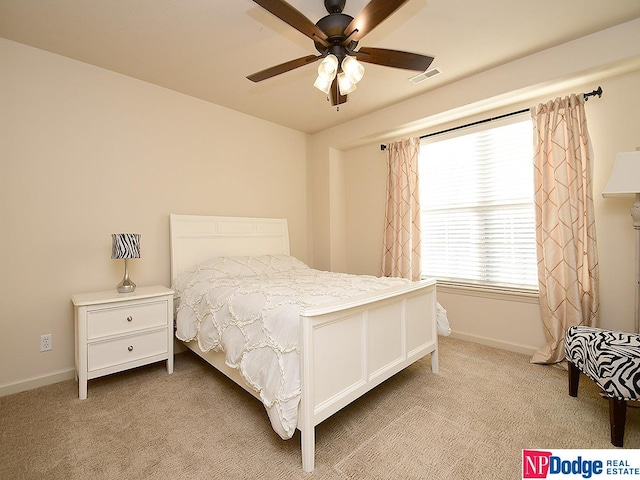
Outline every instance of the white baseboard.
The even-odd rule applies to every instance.
[[[453,339],[454,338],[477,343],[484,345],[527,355],[533,355],[540,348],[537,347],[511,343],[482,336],[452,331],[450,335]]]
[[[38,377],[36,377],[9,384],[0,385],[0,397],[48,385],[76,378],[75,377],[75,369],[70,369],[68,370],[62,370]]]
[[[0,385],[0,397],[68,380],[75,378],[75,369],[68,369],[37,377],[17,382],[10,384]],[[453,338],[469,341],[505,350],[532,356],[538,349],[537,347],[515,344],[481,336],[452,331],[450,335]],[[188,350],[182,344],[176,350],[184,351]]]

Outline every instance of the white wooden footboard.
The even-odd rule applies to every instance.
[[[298,428],[302,433],[302,449],[303,469],[309,473],[314,467],[315,426],[377,385],[430,352],[432,369],[435,374],[438,368],[436,323],[436,303],[435,280],[430,280],[406,285],[389,290],[307,309],[302,312],[300,334],[302,394]],[[180,273],[214,256],[282,254],[289,255],[288,225],[286,219],[202,216],[172,214],[170,218],[171,242],[171,277],[173,282]],[[255,396],[257,394],[244,383],[237,372],[226,366],[223,353],[201,351],[194,340],[186,345]]]
[[[302,433],[302,462],[304,471],[311,472],[314,468],[315,444],[315,426],[374,387],[431,352],[431,367],[434,374],[438,371],[436,316],[436,301],[435,280],[426,280],[387,291],[383,294],[376,292],[366,296],[306,309],[301,313],[301,332],[300,337],[302,393],[301,408],[298,426]]]

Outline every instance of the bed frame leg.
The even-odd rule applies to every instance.
[[[301,440],[302,462],[303,470],[306,472],[313,472],[314,468],[315,446],[315,428],[306,429],[301,432]]]
[[[436,348],[431,354],[431,361],[432,373],[434,374],[438,374],[439,363],[438,362],[438,351]]]

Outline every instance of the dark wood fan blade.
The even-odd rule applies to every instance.
[[[248,76],[246,77],[253,82],[259,82],[302,66],[312,63],[323,56],[320,55],[316,56],[312,55],[303,57],[274,66]]]
[[[337,78],[334,78],[330,91],[331,103],[332,106],[336,106],[347,102],[347,96],[340,93],[338,85]]]
[[[354,53],[357,59],[364,62],[404,69],[420,71],[425,71],[434,59],[433,57],[401,51],[377,48],[373,48],[361,47],[359,51]]]
[[[359,41],[365,35],[387,18],[408,0],[371,0],[354,18],[350,23],[345,30],[345,35],[352,40]],[[350,36],[356,29],[357,32]]]
[[[297,30],[315,41],[317,37],[323,40],[327,40],[327,35],[305,16],[288,3],[283,0],[252,0],[257,4]]]

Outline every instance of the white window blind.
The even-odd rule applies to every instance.
[[[532,123],[527,113],[442,135],[422,139],[419,163],[422,234],[422,275],[448,282],[521,290],[538,290],[537,278],[534,205],[533,200],[533,150]]]

